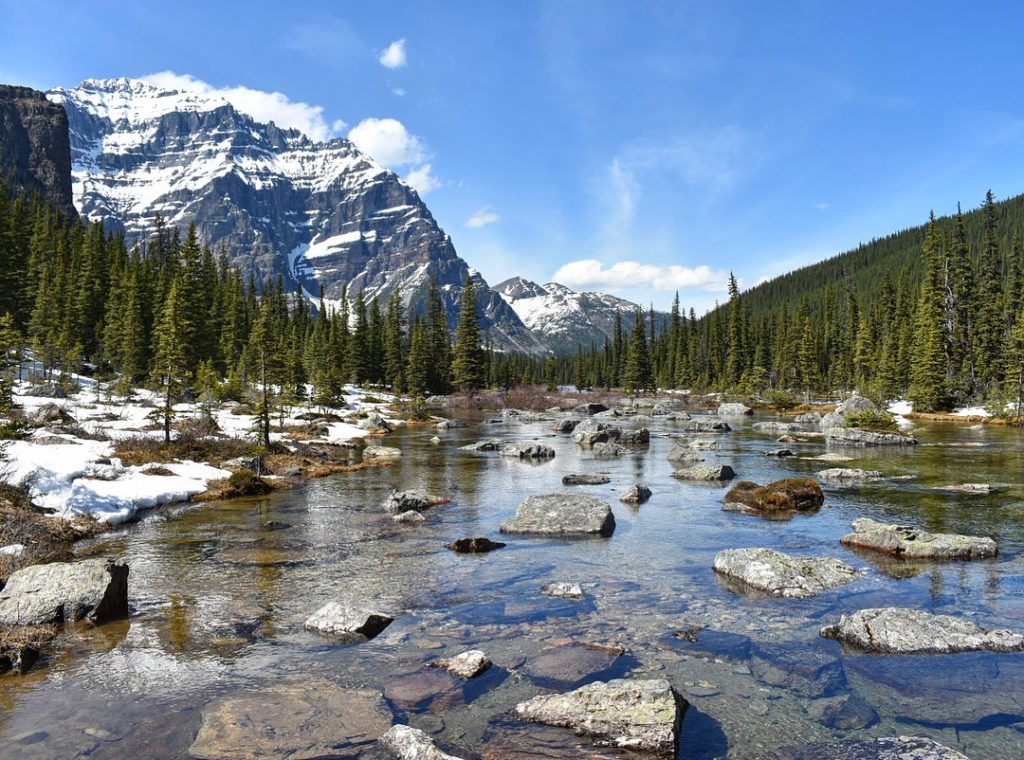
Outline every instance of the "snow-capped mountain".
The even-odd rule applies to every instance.
[[[536,354],[548,351],[516,314],[457,253],[414,189],[343,138],[315,143],[300,132],[254,121],[224,100],[190,92],[164,89],[136,79],[85,80],[76,88],[50,90],[48,97],[66,108],[70,130],[74,202],[83,217],[123,229],[129,246],[144,241],[153,231],[157,212],[170,227],[196,222],[201,238],[216,249],[223,246],[232,265],[262,280],[280,275],[316,300],[322,288],[326,299],[339,299],[343,288],[384,300],[398,287],[404,301],[421,307],[432,276],[438,284],[453,324],[466,274],[474,280],[483,324],[496,348]]]
[[[628,331],[632,327],[633,314],[639,306],[629,301],[605,294],[592,292],[576,292],[561,284],[553,282],[541,285],[520,277],[515,277],[498,284],[494,288],[528,328],[557,353],[573,352],[580,344],[587,348],[592,342],[601,347],[605,339],[613,337],[616,315],[621,315],[623,327]]]

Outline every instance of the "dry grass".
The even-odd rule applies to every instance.
[[[755,510],[767,512],[806,511],[817,509],[822,505],[824,498],[820,485],[812,478],[787,478],[762,486],[750,481],[740,481],[724,496],[727,503],[738,503]]]
[[[0,673],[14,669],[22,673],[26,672],[39,657],[50,650],[53,642],[59,632],[58,627],[53,625],[0,627]]]
[[[224,437],[199,437],[183,433],[169,443],[165,443],[163,439],[146,436],[136,436],[116,441],[114,445],[115,455],[120,458],[125,465],[134,466],[152,463],[169,463],[180,460],[188,460],[206,462],[217,464],[226,460],[252,455],[254,447],[252,441],[240,438]]]

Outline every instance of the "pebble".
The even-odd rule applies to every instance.
[[[105,729],[97,727],[89,727],[84,729],[84,733],[94,738],[104,741],[113,741],[119,738],[117,735]]]

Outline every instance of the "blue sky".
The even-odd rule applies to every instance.
[[[601,289],[665,307],[678,287],[684,304],[704,309],[724,292],[724,273],[732,268],[745,286],[925,220],[931,207],[939,214],[976,206],[990,186],[999,198],[1024,192],[1024,59],[1019,55],[1024,5],[989,2],[976,7],[944,2],[623,2],[267,3],[29,3],[0,0],[0,81],[43,88],[74,85],[84,78],[177,73],[214,88],[234,88],[262,108],[319,135],[350,135],[427,192],[424,198],[465,259],[493,283],[517,273],[543,282],[555,277],[576,289]]]

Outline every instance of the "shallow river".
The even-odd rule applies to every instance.
[[[749,428],[760,417],[739,422],[704,459],[731,464],[741,478],[761,482],[836,466],[862,467],[912,477],[855,488],[826,487],[826,505],[819,513],[777,522],[721,510],[722,487],[674,481],[666,456],[683,424],[654,419],[651,445],[618,460],[597,460],[543,423],[490,424],[480,419],[432,444],[432,428],[409,429],[388,437],[405,454],[393,467],[322,479],[262,499],[179,506],[81,546],[80,555],[118,557],[130,563],[131,620],[74,635],[48,668],[0,679],[0,756],[24,758],[100,757],[113,758],[187,757],[205,705],[227,694],[310,678],[383,689],[398,718],[431,732],[448,747],[498,758],[515,730],[506,717],[513,704],[550,688],[563,690],[623,674],[666,677],[691,703],[682,727],[679,758],[715,758],[833,738],[928,735],[975,758],[1016,760],[1024,756],[1024,655],[969,654],[946,656],[882,657],[844,653],[838,643],[818,638],[819,627],[859,608],[896,605],[970,616],[986,627],[1024,628],[1024,439],[1018,430],[948,424],[917,427],[921,445],[911,450],[843,451],[856,458],[847,464],[765,457],[776,437]],[[444,548],[453,538],[482,535],[499,540],[498,527],[529,494],[560,490],[563,473],[608,471],[611,484],[572,489],[610,502],[617,526],[612,537],[569,541],[510,536],[508,547],[485,555],[457,555]],[[805,601],[742,596],[720,584],[710,566],[717,550],[746,546],[774,547],[791,553],[838,557],[865,571],[856,582]],[[917,565],[881,563],[838,544],[852,520],[861,516],[997,538],[1002,555],[995,561]],[[334,597],[379,599],[402,613],[376,640],[339,647],[302,629],[304,618]],[[379,505],[392,489],[419,487],[448,496],[453,503],[432,509],[421,526],[394,525]],[[481,437],[542,441],[558,450],[555,460],[537,465],[456,449]],[[481,648],[499,665],[464,689],[424,663],[471,648]],[[541,585],[561,580],[581,582],[587,598],[576,603],[542,596]],[[1006,484],[993,495],[962,495],[933,488],[963,481]],[[636,509],[619,503],[619,495],[636,482],[646,483],[655,495]],[[544,734],[552,756],[577,757],[572,736]],[[790,446],[802,457],[824,453],[821,439]],[[579,643],[625,646],[621,658]],[[691,626],[704,626],[693,643],[672,634]],[[287,530],[262,529],[269,519],[290,524]]]

